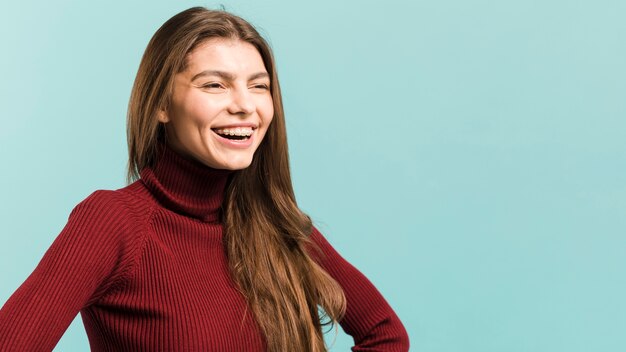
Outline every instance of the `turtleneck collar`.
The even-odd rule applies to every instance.
[[[184,214],[205,222],[213,222],[218,221],[226,187],[229,176],[235,171],[231,170],[212,168],[194,159],[189,158],[180,154],[165,143],[157,142],[157,155],[154,167],[146,167],[139,172],[141,179],[151,192],[163,206],[178,213]]]

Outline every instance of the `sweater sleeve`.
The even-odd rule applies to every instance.
[[[95,302],[110,289],[120,284],[131,267],[134,249],[124,237],[128,230],[127,213],[118,200],[114,191],[104,190],[97,190],[75,206],[69,215],[67,223],[48,249],[34,270],[10,297],[0,311],[0,351],[51,351],[81,309]]]
[[[409,350],[409,340],[408,333],[397,315],[386,300],[369,279],[340,255],[314,225],[311,237],[314,243],[318,245],[322,251],[322,256],[313,255],[316,260],[340,285],[344,291],[347,302],[346,313],[344,317],[339,323],[345,332],[353,337],[355,345],[350,349],[355,352],[368,351],[394,351],[403,352]]]

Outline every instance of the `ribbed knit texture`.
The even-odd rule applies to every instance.
[[[249,307],[229,277],[219,214],[226,185],[233,171],[210,168],[199,162],[184,157],[161,143],[156,167],[141,170],[141,179],[119,190],[97,190],[77,205],[70,214],[67,223],[32,273],[0,309],[0,351],[51,351],[79,312],[82,318],[92,351],[266,351],[265,341]],[[346,333],[355,339],[354,351],[407,351],[409,344],[407,332],[394,311],[372,283],[359,271],[338,254],[315,227],[311,236],[322,248],[326,258],[314,257],[344,289],[347,299],[347,314],[340,324]]]

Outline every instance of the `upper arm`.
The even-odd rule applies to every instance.
[[[71,322],[82,308],[94,302],[111,288],[121,283],[131,269],[136,250],[136,241],[132,240],[126,208],[113,191],[98,190],[76,205],[69,215],[67,223],[44,254],[34,270],[17,290],[12,295],[0,310],[0,350],[52,350]]]

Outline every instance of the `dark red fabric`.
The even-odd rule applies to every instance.
[[[146,168],[141,171],[141,179],[119,190],[97,190],[77,205],[70,214],[67,223],[32,273],[0,309],[0,351],[51,351],[79,312],[82,318],[92,351],[265,351],[265,342],[246,302],[229,278],[219,214],[227,182],[233,171],[210,168],[194,160],[186,158],[166,146],[160,145],[160,156],[154,168]],[[319,231],[314,227],[312,237],[322,248],[325,258],[315,258],[343,288],[347,298],[347,314],[339,325],[355,339],[354,351],[407,351],[409,344],[407,332],[396,314],[374,285],[359,271],[339,255]]]

